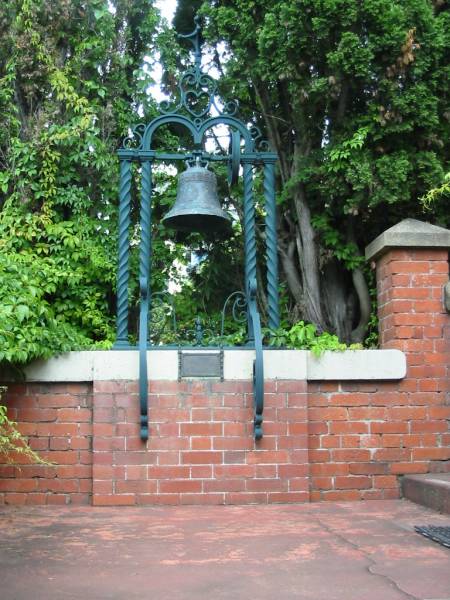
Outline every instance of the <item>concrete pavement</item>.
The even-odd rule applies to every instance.
[[[406,501],[369,501],[355,503],[332,503],[289,505],[218,507],[210,506],[119,508],[67,507],[0,507],[0,599],[5,600],[62,600],[66,599],[119,600],[149,599],[154,600],[245,600],[402,600],[406,599],[450,600],[450,551],[413,532],[414,525],[450,525],[450,518]]]

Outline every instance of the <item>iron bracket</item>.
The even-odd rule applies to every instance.
[[[254,337],[255,359],[253,365],[253,380],[254,402],[254,436],[256,441],[260,440],[263,436],[262,424],[263,422],[264,400],[264,370],[263,359],[262,336],[260,320],[260,316],[258,311],[256,299],[257,286],[256,279],[254,278],[248,283],[248,303],[250,322]]]
[[[140,277],[140,294],[141,298],[140,305],[139,330],[139,388],[140,410],[140,436],[142,441],[147,441],[149,436],[148,425],[148,388],[147,365],[147,349],[148,327],[149,293],[148,295],[148,281],[147,277]]]

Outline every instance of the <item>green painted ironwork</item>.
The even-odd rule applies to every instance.
[[[256,245],[255,222],[255,208],[253,198],[253,181],[252,164],[246,161],[243,168],[244,188],[244,244],[245,266],[245,279],[248,288],[250,282],[256,279],[257,264],[256,259]],[[254,338],[253,321],[248,318],[248,331],[249,343],[253,343]]]
[[[139,388],[140,410],[140,436],[143,441],[147,440],[149,435],[148,428],[148,385],[147,362],[147,349],[149,302],[149,291],[148,280],[145,276],[140,278],[140,306],[139,329]]]
[[[255,412],[254,422],[256,439],[262,438],[263,386],[262,338],[260,318],[257,305],[257,286],[256,282],[257,254],[254,199],[253,194],[253,168],[264,165],[264,190],[266,214],[266,254],[269,327],[275,328],[279,326],[275,186],[275,168],[276,154],[272,153],[257,126],[249,126],[237,117],[238,103],[233,100],[222,105],[218,103],[217,81],[201,70],[201,31],[199,18],[196,17],[194,32],[181,37],[191,42],[194,50],[194,64],[180,76],[178,101],[174,104],[164,101],[160,106],[160,115],[147,124],[139,124],[133,127],[118,153],[120,159],[119,253],[117,285],[117,337],[115,348],[129,347],[128,335],[129,239],[131,194],[132,160],[142,164],[141,200],[139,217],[141,234],[139,269],[140,306],[139,313],[139,339],[141,438],[145,441],[148,437],[147,350],[153,338],[148,329],[151,300],[149,286],[151,271],[151,220],[152,164],[157,161],[182,161],[200,159],[208,162],[223,161],[227,162],[229,185],[237,184],[241,165],[243,169],[244,193],[243,203],[246,298],[245,302],[248,330],[248,345],[255,348],[254,384]],[[158,152],[152,148],[153,138],[158,128],[167,124],[176,124],[183,127],[191,135],[193,151],[184,153]],[[216,125],[227,125],[230,131],[230,147],[227,155],[211,155],[203,150],[206,133]],[[210,116],[213,108],[217,116]]]
[[[252,164],[246,161],[243,168],[244,190],[244,227],[245,249],[245,278],[247,283],[256,277],[257,264],[256,257],[256,244],[255,221],[255,207],[253,197],[253,181]]]
[[[231,130],[230,135],[229,153],[230,159],[228,162],[228,183],[230,187],[231,187],[237,184],[239,178],[240,160],[240,139],[241,137],[238,131]]]
[[[221,315],[221,320],[220,337],[223,338],[225,329],[225,319],[227,312],[227,308],[231,305],[231,315],[234,321],[241,324],[245,323],[247,319],[247,297],[245,293],[239,290],[231,293],[227,298],[224,303]]]
[[[117,348],[128,346],[128,294],[129,272],[129,254],[130,250],[129,243],[130,212],[131,194],[131,181],[132,177],[131,168],[131,162],[128,156],[121,157],[120,164],[119,213],[118,259],[117,292],[117,334],[115,346]]]
[[[177,36],[181,39],[185,39],[191,42],[193,46],[194,50],[194,56],[195,64],[196,68],[200,69],[201,65],[201,59],[202,55],[201,48],[201,29],[200,18],[197,14],[194,18],[195,27],[193,31],[189,34],[180,34]]]
[[[254,418],[254,434],[255,440],[260,440],[263,435],[263,431],[262,427],[263,421],[264,399],[264,375],[263,352],[260,318],[256,300],[257,288],[256,277],[248,281],[247,299],[249,311],[249,319],[254,336],[255,359],[253,365]]]
[[[266,256],[267,264],[267,285],[268,307],[268,324],[269,328],[274,330],[279,328],[280,324],[279,308],[278,275],[277,229],[276,210],[275,185],[275,157],[271,160],[266,159],[264,166],[264,188],[266,219],[265,218],[266,230],[266,242],[267,252]]]
[[[140,294],[139,341],[140,383],[139,387],[140,397],[140,436],[142,440],[148,439],[148,393],[147,356],[148,334],[149,294],[151,255],[151,220],[152,166],[151,159],[144,158],[142,164],[141,189],[140,223],[141,229],[139,268]]]
[[[238,104],[235,100],[227,102],[222,110],[218,105],[216,99],[218,95],[217,86],[217,82],[212,77],[201,70],[201,32],[200,19],[197,15],[195,18],[195,28],[192,33],[185,35],[179,35],[180,38],[185,39],[191,42],[194,48],[194,65],[186,70],[181,76],[179,83],[179,102],[174,106],[167,101],[163,101],[160,105],[160,109],[163,114],[167,114],[171,117],[176,114],[179,110],[184,110],[192,117],[194,126],[198,128],[209,115],[213,106],[219,114],[235,115],[238,110]]]
[[[140,222],[141,235],[140,244],[139,271],[140,278],[144,277],[148,279],[150,275],[151,253],[151,206],[152,184],[152,166],[151,159],[143,159],[142,160],[141,191]]]

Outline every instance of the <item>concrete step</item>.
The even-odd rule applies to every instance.
[[[428,507],[439,512],[450,514],[450,473],[432,473],[421,475],[406,475],[402,478],[401,483],[402,495],[409,500]]]

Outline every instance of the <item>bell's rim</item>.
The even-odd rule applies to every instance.
[[[208,233],[212,234],[215,232],[227,232],[231,233],[232,229],[232,220],[226,213],[222,214],[200,213],[194,215],[190,213],[178,213],[171,216],[169,213],[163,220],[164,225],[168,228],[178,231],[193,233]]]
[[[209,217],[220,218],[228,222],[232,223],[232,218],[227,212],[220,208],[216,210],[198,210],[195,214],[187,207],[183,209],[176,209],[175,204],[170,211],[163,217],[162,221],[165,222],[169,219],[173,219],[177,217],[189,216],[190,217],[200,216],[204,218]]]

